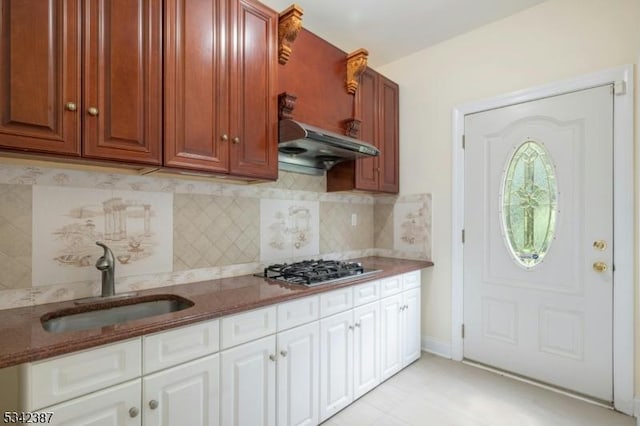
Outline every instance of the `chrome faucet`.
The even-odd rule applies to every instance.
[[[102,292],[101,297],[109,297],[115,295],[115,284],[114,280],[115,274],[115,259],[112,251],[108,246],[100,242],[96,242],[96,244],[104,249],[104,254],[97,261],[95,265],[97,269],[101,271],[102,275]]]

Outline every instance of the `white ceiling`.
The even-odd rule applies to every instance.
[[[369,52],[369,65],[380,66],[458,35],[513,14],[542,2],[545,0],[260,0],[277,11],[282,11],[294,2],[304,9],[303,26],[307,29],[345,51],[350,52],[359,48],[366,48]]]

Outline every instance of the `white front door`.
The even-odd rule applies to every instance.
[[[464,256],[464,354],[465,358],[606,401],[612,401],[612,304],[613,282],[612,262],[613,228],[613,88],[609,85],[469,115],[465,117],[465,233]]]

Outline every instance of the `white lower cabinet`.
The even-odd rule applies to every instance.
[[[41,413],[52,413],[50,424],[57,426],[140,426],[142,417],[140,412],[141,384],[140,378],[107,389],[74,399],[40,410]]]
[[[421,316],[421,307],[420,288],[414,288],[403,293],[402,312],[402,367],[406,366],[419,358],[421,354],[421,334],[420,330]]]
[[[380,364],[381,342],[380,329],[380,310],[378,302],[372,303],[354,308],[353,312],[354,322],[354,369],[353,373],[354,393],[354,399],[358,398],[377,386],[381,382]]]
[[[327,419],[419,357],[421,352],[420,325],[420,273],[417,271],[353,287],[346,287],[309,297],[185,327],[20,366],[20,407],[25,411],[54,412],[50,424],[65,426],[313,426]]]
[[[351,310],[322,319],[320,325],[320,421],[323,421],[351,403],[353,398],[353,312]]]
[[[401,293],[393,296],[385,298],[380,301],[381,325],[381,379],[385,380],[393,375],[402,368],[402,324],[401,309],[403,305],[403,299]]]
[[[309,324],[278,333],[277,338],[278,357],[277,368],[277,425],[282,426],[310,426],[317,425],[319,421],[319,393],[320,385],[319,381],[320,345],[320,325],[317,320]]]
[[[219,375],[220,365],[219,354],[216,354],[147,376],[143,378],[143,425],[148,426],[219,426]]]
[[[382,369],[382,380],[385,380],[420,357],[421,353],[421,343],[420,326],[421,320],[420,301],[420,288],[416,287],[393,296],[385,298],[380,301],[381,317],[381,341],[382,351],[381,355]]]
[[[271,335],[221,352],[221,424],[227,426],[272,426],[276,424],[276,335]]]

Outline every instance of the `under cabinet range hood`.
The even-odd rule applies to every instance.
[[[380,151],[375,146],[357,139],[331,132],[290,119],[284,119],[279,121],[279,170],[315,175],[321,175],[335,165],[341,162],[366,157],[374,157],[379,155]]]

